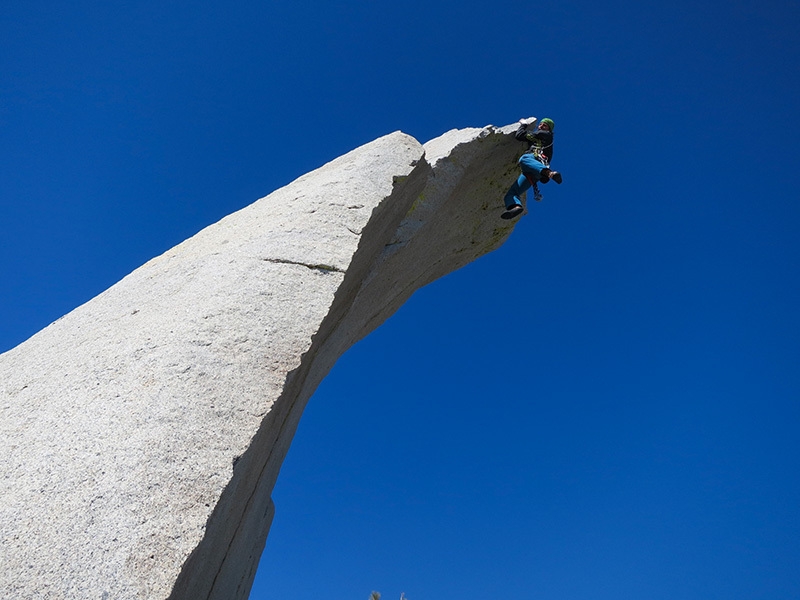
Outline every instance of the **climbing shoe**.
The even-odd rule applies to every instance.
[[[524,210],[522,205],[516,204],[506,209],[501,215],[501,218],[507,220],[513,219],[521,214]]]
[[[550,178],[552,178],[557,184],[561,184],[563,180],[562,177],[561,173],[557,171],[551,171],[550,174]]]

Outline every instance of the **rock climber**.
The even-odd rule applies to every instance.
[[[536,200],[540,200],[541,196],[538,191],[538,182],[545,183],[552,179],[559,184],[563,183],[561,173],[550,168],[553,150],[553,137],[554,123],[552,119],[546,118],[542,119],[535,131],[528,130],[536,121],[535,116],[525,119],[521,119],[514,137],[518,140],[530,143],[528,151],[518,160],[522,173],[505,195],[504,200],[506,209],[500,216],[504,219],[512,219],[520,215],[524,210],[519,196],[533,186]]]

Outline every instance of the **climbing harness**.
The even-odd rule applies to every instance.
[[[533,154],[535,158],[541,162],[547,167],[549,167],[549,160],[544,153],[545,149],[552,147],[553,143],[552,143],[547,146],[533,146],[529,151]]]

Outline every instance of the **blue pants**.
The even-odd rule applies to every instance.
[[[519,159],[518,163],[523,173],[505,194],[504,201],[506,208],[510,208],[516,205],[521,205],[520,195],[526,191],[531,187],[531,183],[526,175],[529,175],[533,181],[539,181],[542,169],[549,168],[545,164],[540,161],[531,153],[526,153]]]

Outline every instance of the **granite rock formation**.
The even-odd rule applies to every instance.
[[[510,127],[454,130],[424,145],[398,131],[350,152],[213,225],[148,263],[0,358],[0,598],[219,599],[247,598],[273,514],[271,491],[307,400],[341,354],[390,316],[417,289],[502,245],[514,224],[499,219],[503,193],[515,175],[515,160],[521,149]]]

